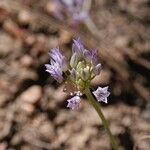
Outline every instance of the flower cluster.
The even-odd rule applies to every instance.
[[[83,5],[85,0],[54,0],[53,3],[53,4],[55,8],[53,11],[53,15],[57,18],[61,20],[64,19],[64,13],[66,13],[69,17],[70,15],[71,20],[74,22],[81,22],[86,19],[88,15],[87,15],[88,13],[87,12],[83,10]]]
[[[73,39],[72,50],[72,56],[70,60],[70,64],[67,60],[66,57],[61,54],[58,48],[53,48],[49,54],[51,58],[50,63],[45,65],[46,67],[46,71],[50,73],[50,74],[54,79],[60,83],[64,81],[65,81],[65,86],[64,91],[68,93],[69,93],[69,95],[73,96],[71,99],[67,100],[68,102],[67,108],[68,107],[72,109],[77,109],[79,106],[81,100],[80,99],[80,95],[81,97],[83,93],[84,94],[85,89],[90,87],[90,83],[91,81],[95,76],[100,74],[101,69],[101,65],[98,61],[98,50],[94,49],[95,50],[87,50],[80,41],[79,37],[78,39],[74,40]],[[98,101],[102,101],[106,103],[107,103],[107,98],[110,94],[110,92],[108,92],[108,87],[103,87],[105,88],[97,87],[99,88],[95,91],[93,93],[97,100]]]

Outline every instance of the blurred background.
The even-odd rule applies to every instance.
[[[68,95],[63,92],[63,85],[57,84],[45,70],[44,64],[49,62],[49,58],[48,53],[52,47],[59,47],[68,58],[71,54],[71,49],[72,39],[80,37],[87,49],[98,48],[99,52],[100,61],[103,67],[102,73],[91,82],[95,89],[98,85],[104,86],[109,85],[109,90],[111,94],[108,99],[109,103],[103,106],[103,111],[110,125],[113,134],[117,137],[121,150],[132,150],[135,144],[139,150],[150,150],[150,84],[149,80],[150,74],[150,27],[150,1],[146,0],[85,0],[77,9],[78,12],[71,12],[75,9],[70,4],[60,3],[56,0],[0,0],[0,150],[96,150],[110,150],[111,148],[107,135],[95,111],[89,104],[84,96],[79,110],[72,111],[66,108]],[[81,8],[83,13],[79,14]]]

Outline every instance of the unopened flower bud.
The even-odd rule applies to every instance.
[[[76,67],[78,62],[78,58],[77,53],[74,53],[71,58],[70,62],[70,66],[73,68],[75,68]]]

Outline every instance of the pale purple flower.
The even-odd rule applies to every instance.
[[[57,82],[61,83],[63,80],[63,71],[64,73],[67,69],[67,64],[65,56],[63,56],[60,52],[58,48],[54,48],[54,50],[53,48],[49,54],[51,58],[50,63],[51,64],[47,64],[45,65],[46,67],[46,71],[50,73],[50,74]]]
[[[52,4],[57,6],[55,6],[56,8],[56,9],[53,13],[53,15],[57,18],[62,20],[64,14],[62,13],[66,12],[68,15],[69,16],[71,17],[72,23],[73,21],[76,25],[76,22],[81,22],[87,18],[88,16],[88,12],[84,10],[83,11],[83,6],[84,0],[54,0],[53,3],[55,4]]]
[[[92,63],[94,67],[93,68],[93,72],[95,75],[99,75],[101,70],[101,65],[98,61],[98,50],[96,49],[92,49],[94,50],[85,50],[84,52],[84,56],[87,62],[91,62]]]
[[[85,48],[84,47],[80,40],[80,38],[76,39],[73,40],[72,49],[72,56],[70,62],[70,66],[73,68],[75,68],[80,60],[83,59],[84,55]]]
[[[63,81],[62,70],[58,63],[53,61],[54,60],[51,60],[51,64],[46,64],[45,67],[46,65],[46,70],[49,74],[50,72],[50,74],[57,82],[61,83]]]
[[[83,20],[86,16],[86,14],[85,11],[84,13],[82,9],[84,0],[59,0],[59,1],[63,6],[67,11],[68,9],[68,14],[69,12],[72,16],[74,20],[75,19],[81,21],[82,18]]]
[[[76,53],[79,58],[87,59],[86,60],[87,62],[91,62],[94,64],[92,65],[97,65],[98,63],[98,50],[97,49],[87,50],[86,50],[80,40],[80,38],[73,40],[72,49],[73,54]]]
[[[52,59],[56,62],[58,63],[62,70],[62,71],[66,71],[67,69],[67,62],[65,56],[63,56],[60,52],[58,48],[53,48],[49,54],[51,58]]]
[[[59,62],[57,63],[61,63],[61,62],[64,56],[61,54],[58,48],[55,48],[51,49],[51,50],[49,54],[50,56],[53,60]]]
[[[94,49],[90,50],[86,50],[84,51],[84,55],[87,61],[91,61],[95,66],[98,62],[98,50],[97,49]]]
[[[81,101],[79,96],[75,95],[77,96],[72,97],[71,99],[67,100],[68,102],[67,107],[68,107],[74,110],[74,109],[78,109],[79,107],[80,101]]]
[[[99,103],[101,101],[107,103],[107,98],[110,94],[110,92],[108,90],[108,86],[103,88],[99,87],[98,87],[96,91],[93,92],[93,93]]]
[[[85,50],[85,49],[83,45],[80,40],[80,38],[76,39],[73,40],[72,48],[72,52],[77,54],[78,56],[82,56],[82,58]]]

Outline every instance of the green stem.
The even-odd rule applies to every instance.
[[[109,136],[111,144],[114,150],[118,150],[119,149],[117,144],[116,143],[114,138],[110,130],[108,123],[103,114],[101,108],[100,104],[96,101],[91,93],[90,89],[88,87],[85,91],[85,96],[86,94],[87,98],[92,105],[94,107],[98,114],[101,119],[105,129]]]

